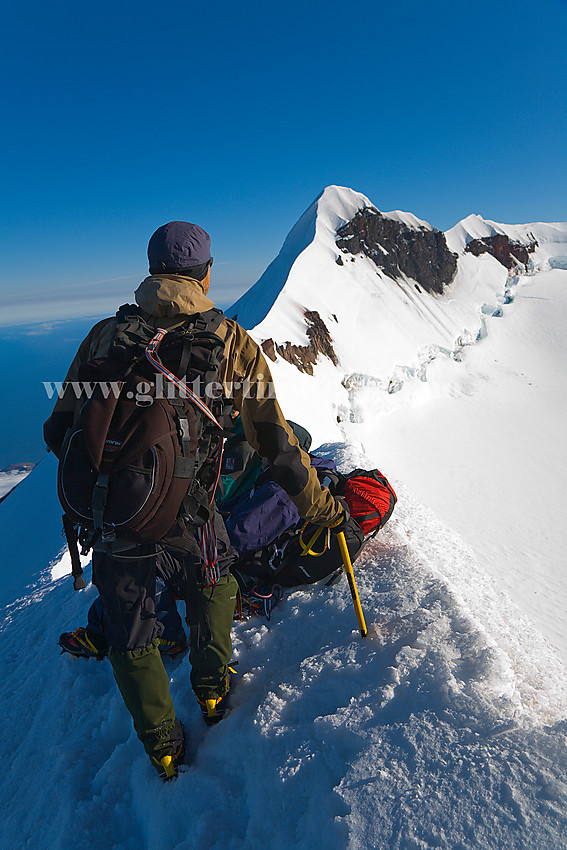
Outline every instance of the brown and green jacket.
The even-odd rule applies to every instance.
[[[273,393],[260,393],[258,399],[255,392],[245,392],[244,388],[263,382],[271,384],[272,380],[268,365],[259,346],[236,321],[224,318],[216,332],[224,341],[225,348],[221,374],[225,394],[230,397],[241,416],[246,439],[255,450],[269,462],[274,478],[290,496],[302,517],[323,525],[331,524],[339,518],[342,509],[327,489],[321,486],[307,454],[303,451],[285,419]],[[188,316],[209,311],[215,304],[207,297],[201,282],[179,275],[161,275],[147,277],[136,290],[135,298],[150,324],[169,329],[183,323]],[[66,382],[77,382],[79,366],[86,361],[107,355],[118,320],[112,316],[97,323],[82,342],[66,376]],[[58,400],[44,429],[48,446],[53,447],[57,440],[50,437],[59,422],[77,418],[82,401],[71,392],[67,392]]]

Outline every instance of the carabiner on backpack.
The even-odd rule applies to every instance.
[[[303,535],[309,523],[306,522],[300,532],[299,543],[302,548],[302,555],[309,555],[313,557],[320,557],[326,552],[330,545],[330,529],[324,526],[319,526],[307,544],[304,542]],[[326,532],[324,539],[323,547],[321,551],[316,551],[312,549],[313,546],[323,532]]]

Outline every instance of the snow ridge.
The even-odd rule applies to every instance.
[[[346,582],[294,592],[275,610],[271,623],[255,619],[234,626],[234,656],[240,669],[230,714],[219,726],[205,731],[190,690],[188,659],[168,663],[172,694],[189,736],[194,761],[171,786],[160,786],[140,747],[114,683],[109,662],[82,661],[57,654],[56,635],[83,622],[96,589],[73,594],[69,579],[45,584],[31,603],[12,606],[10,621],[0,629],[4,693],[11,696],[0,718],[1,741],[11,768],[0,775],[0,792],[10,817],[3,822],[6,845],[85,849],[96,846],[185,848],[308,847],[321,840],[332,850],[363,847],[424,848],[560,847],[565,833],[564,805],[567,789],[560,765],[565,756],[566,671],[518,612],[486,582],[466,547],[397,483],[400,509],[381,537],[367,548],[357,566],[358,585],[371,636],[361,641]],[[330,445],[319,450],[348,468],[368,460],[344,446]],[[10,733],[16,717],[28,717],[15,745]],[[516,617],[517,633],[507,633],[508,616]],[[231,757],[237,740],[238,758]]]
[[[449,249],[459,254],[463,254],[469,242],[476,239],[481,239],[499,234],[508,236],[511,240],[524,245],[536,240],[539,246],[531,260],[533,269],[545,270],[550,267],[566,267],[562,265],[553,265],[557,259],[565,258],[567,251],[567,222],[545,223],[540,222],[515,225],[503,224],[481,218],[483,216],[472,214],[444,233]]]
[[[315,309],[331,332],[341,367],[322,357],[312,378],[279,358],[272,368],[284,412],[312,431],[318,454],[334,458],[341,469],[382,467],[400,497],[393,519],[356,561],[357,583],[371,636],[361,641],[346,581],[294,591],[275,609],[270,623],[258,618],[234,624],[233,641],[238,674],[230,713],[219,726],[205,730],[190,688],[188,658],[166,661],[174,702],[188,733],[192,762],[171,785],[161,786],[143,754],[107,663],[58,656],[57,635],[83,624],[97,590],[71,591],[68,554],[62,555],[53,457],[47,457],[0,507],[3,610],[0,625],[1,686],[0,743],[5,770],[0,774],[5,846],[83,850],[97,846],[136,850],[141,846],[175,850],[306,847],[492,850],[496,847],[560,849],[566,842],[567,679],[565,665],[543,637],[542,621],[554,621],[541,599],[560,599],[563,549],[548,571],[547,527],[533,500],[523,507],[526,482],[550,487],[559,506],[565,501],[556,479],[564,443],[562,422],[548,398],[564,389],[565,272],[554,266],[565,247],[566,224],[503,226],[472,216],[450,237],[464,248],[470,237],[528,227],[540,244],[526,275],[511,274],[493,257],[460,253],[457,277],[442,297],[420,292],[413,279],[385,280],[365,256],[336,264],[335,229],[370,201],[352,190],[330,186],[295,226],[255,294],[241,298],[241,315],[262,317],[252,332],[260,341],[276,331],[294,342],[305,340],[303,310]],[[524,571],[537,575],[539,593],[515,604],[514,589],[526,581]],[[466,516],[465,529],[438,517],[448,500]],[[34,515],[34,543],[22,553],[23,521]],[[516,456],[510,470],[497,464],[509,445],[522,460],[519,478]],[[512,548],[528,518],[531,549]],[[503,470],[508,486],[503,499],[489,502]],[[429,226],[409,214],[394,212],[410,227]],[[480,512],[485,499],[497,520],[492,528]],[[527,421],[528,442],[521,443],[521,419]],[[472,546],[486,537],[484,556]]]
[[[299,219],[287,236],[278,255],[255,284],[227,310],[227,315],[238,320],[244,327],[249,328],[259,324],[275,304],[280,294],[283,282],[287,280],[296,261],[315,239],[325,233],[335,233],[338,228],[352,218],[358,210],[371,205],[367,197],[346,187],[330,186],[325,188]]]

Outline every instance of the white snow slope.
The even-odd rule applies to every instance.
[[[0,500],[14,489],[29,473],[29,471],[11,471],[7,472],[0,469]]]
[[[19,589],[8,589],[0,638],[3,840],[6,847],[85,848],[309,848],[564,848],[567,840],[565,761],[567,754],[567,688],[564,664],[543,633],[533,597],[512,598],[524,575],[543,576],[541,562],[520,553],[514,539],[524,524],[532,529],[534,549],[546,546],[541,503],[562,498],[559,484],[561,408],[552,391],[562,389],[560,362],[567,273],[558,268],[509,281],[490,257],[466,257],[451,295],[408,302],[410,292],[389,280],[397,295],[390,298],[374,270],[377,302],[402,330],[404,305],[409,329],[420,331],[416,311],[440,336],[425,343],[425,329],[383,373],[376,364],[389,358],[381,353],[362,370],[362,342],[345,369],[347,335],[336,336],[340,367],[320,361],[312,379],[280,361],[273,368],[286,415],[304,423],[315,434],[321,453],[334,457],[343,469],[379,463],[395,485],[400,499],[392,520],[356,563],[356,575],[371,636],[360,640],[347,584],[290,593],[268,622],[257,619],[234,625],[233,640],[239,674],[231,712],[219,726],[205,731],[190,690],[187,658],[168,666],[175,703],[193,744],[194,762],[175,783],[162,786],[147,763],[106,662],[82,661],[57,655],[57,634],[83,623],[95,588],[74,594],[59,555],[61,540],[47,528],[50,513],[55,523],[54,462],[47,457],[0,507],[0,559],[3,575],[19,576]],[[279,341],[298,341],[303,330],[294,304],[324,311],[326,302],[311,277],[293,287],[295,264],[288,259],[288,275],[266,300],[274,305],[263,325]],[[362,195],[333,187],[317,203],[326,227],[350,217]],[[362,256],[342,269],[357,294],[370,284]],[[313,240],[297,254],[316,278],[309,256],[325,249],[307,219],[302,230]],[[521,448],[524,423],[530,432],[534,458],[524,455],[521,474],[506,454]],[[355,297],[334,299],[330,281],[328,309],[345,325]],[[500,316],[482,321],[477,310],[485,303],[497,307],[507,287],[512,293]],[[438,337],[451,336],[453,324],[469,334],[442,346]],[[36,533],[26,523],[26,515],[48,517]],[[377,318],[371,343],[378,348],[384,328]],[[289,321],[284,333],[275,335],[277,312]],[[489,558],[494,549],[502,556],[500,576]],[[497,515],[492,524],[481,517],[487,503]],[[400,385],[398,393],[384,390],[393,375]],[[561,606],[562,582],[557,578],[555,605]],[[559,645],[565,636],[555,615]],[[517,522],[507,504],[516,500]],[[475,343],[479,327],[487,334]],[[470,546],[481,535],[483,546]]]
[[[303,310],[317,310],[330,331],[340,366],[321,356],[312,377],[279,358],[270,367],[287,417],[310,423],[316,443],[331,440],[357,445],[388,474],[397,475],[446,523],[458,531],[481,559],[484,567],[525,609],[567,662],[567,630],[563,616],[567,606],[567,578],[563,566],[567,542],[567,525],[562,517],[567,506],[567,488],[559,470],[565,468],[567,377],[564,367],[567,353],[567,273],[561,266],[567,254],[567,224],[498,225],[471,215],[447,233],[448,244],[459,254],[457,275],[442,296],[416,291],[415,281],[403,277],[394,283],[362,254],[337,266],[336,229],[371,201],[353,190],[329,186],[299,221],[284,244],[287,263],[295,256],[286,280],[278,284],[268,276],[280,258],[271,265],[262,279],[231,310],[259,342],[267,338],[304,345],[308,342]],[[463,254],[467,241],[499,232],[519,242],[539,241],[527,273],[510,272],[490,255]],[[271,288],[272,310],[262,317],[255,291],[264,283]],[[384,213],[417,228],[430,226],[407,213]],[[316,234],[305,242],[304,234]]]

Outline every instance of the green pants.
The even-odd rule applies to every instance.
[[[236,604],[238,584],[232,574],[220,579],[214,588],[202,588],[199,624],[203,636],[207,635],[207,618],[211,638],[210,642],[202,651],[198,648],[192,634],[190,642],[191,681],[193,689],[202,700],[223,696],[226,688],[227,667],[232,654],[231,630]]]
[[[143,648],[121,651],[109,647],[109,658],[113,668],[114,676],[126,706],[133,719],[135,730],[148,755],[158,755],[166,744],[176,716],[169,688],[169,679],[160,656],[158,638],[154,638],[149,645]],[[237,583],[231,574],[220,579],[213,588],[204,588],[200,597],[199,612],[199,623],[201,634],[208,637],[210,628],[210,641],[206,647],[200,649],[191,641],[190,661],[192,666],[191,677],[192,687],[201,699],[220,697],[225,693],[227,682],[227,667],[231,657],[232,647],[230,633],[236,603]],[[188,601],[188,609],[195,610],[195,598]],[[193,622],[192,637],[196,629]]]

